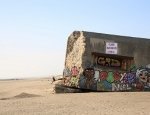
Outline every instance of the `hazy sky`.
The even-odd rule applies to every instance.
[[[66,50],[67,37],[75,30],[80,30],[112,34],[116,34],[130,36],[143,37],[150,38],[150,0],[0,0],[0,79],[13,78],[33,77],[46,76],[52,75],[61,74],[64,66],[64,62]]]

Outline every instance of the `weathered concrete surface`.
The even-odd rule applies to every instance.
[[[91,60],[91,52],[105,53],[105,43],[108,42],[114,42],[118,43],[118,55],[133,57],[134,57],[135,63],[138,66],[146,65],[150,63],[150,39],[141,38],[133,37],[122,36],[114,35],[105,34],[97,33],[87,32],[83,32],[83,36],[87,39],[87,43],[86,52],[88,54],[86,58],[88,62]]]
[[[69,68],[70,70],[74,65],[81,68],[82,68],[82,65],[83,61],[82,57],[85,51],[85,44],[86,46],[85,41],[85,39],[82,32],[74,31],[76,32],[74,32],[69,36],[67,46],[66,58],[65,62],[65,66]]]
[[[69,36],[68,40],[66,56],[64,74],[64,85],[71,87],[74,87],[84,89],[88,89],[96,91],[150,91],[150,68],[146,65],[150,64],[150,39],[132,37],[113,35],[106,34],[96,33],[81,31],[75,31]],[[106,53],[106,46],[109,47],[105,44],[108,43],[115,43],[117,44],[115,48],[116,49],[117,49],[116,53],[110,54]],[[112,47],[109,49],[113,49]],[[144,66],[142,67],[139,66]]]
[[[136,66],[140,66],[149,64],[150,62],[150,39],[141,38],[133,37],[121,36],[117,35],[113,35],[98,33],[89,32],[81,31],[74,31],[69,37],[68,39],[66,56],[65,65],[65,67],[69,67],[71,69],[74,65],[81,68],[80,69],[81,71],[86,67],[90,65],[91,67],[92,63],[92,57],[91,53],[94,52],[101,53],[105,53],[105,46],[106,42],[114,42],[118,43],[118,55],[133,57],[134,57],[134,59]]]

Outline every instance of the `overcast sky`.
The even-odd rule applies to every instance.
[[[150,38],[150,1],[146,0],[0,0],[0,79],[14,78],[37,77],[61,74],[63,70],[66,50],[67,37],[75,30],[96,32],[103,33],[130,36]]]

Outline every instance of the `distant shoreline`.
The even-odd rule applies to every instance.
[[[51,79],[53,77],[58,78],[63,75],[49,75],[51,76],[39,77],[33,77],[19,78],[12,78],[0,79],[0,81],[11,81],[22,80],[26,80],[39,79]]]
[[[9,78],[11,79],[7,78],[9,79],[0,79],[0,81],[6,81],[19,80],[24,80],[24,78],[21,79],[20,77],[20,79],[16,78]]]

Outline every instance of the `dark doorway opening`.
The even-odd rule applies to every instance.
[[[92,52],[93,61],[93,65],[96,67],[101,68],[106,68],[104,69],[111,68],[109,69],[113,68],[112,69],[122,70],[126,71],[130,69],[133,64],[134,66],[134,57],[123,56],[119,55],[109,54],[100,53]]]

